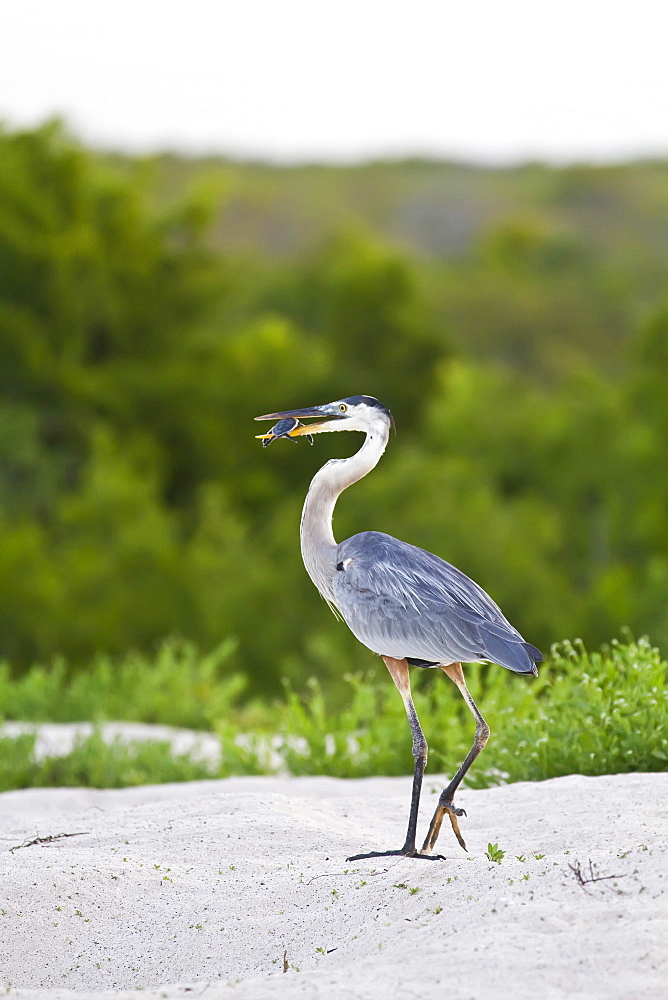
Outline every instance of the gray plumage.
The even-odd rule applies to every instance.
[[[542,658],[538,650],[524,640],[482,588],[455,567],[429,552],[381,532],[369,531],[352,536],[337,546],[337,571],[332,581],[335,605],[355,636],[374,652],[394,657],[429,661],[434,667],[442,663],[492,661],[518,673],[537,673],[534,661]]]

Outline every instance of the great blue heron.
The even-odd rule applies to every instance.
[[[337,544],[332,531],[333,510],[340,493],[375,468],[386,447],[393,419],[389,410],[374,397],[363,395],[344,398],[327,404],[263,415],[255,419],[322,418],[317,423],[278,426],[279,434],[259,435],[263,440],[348,430],[364,432],[366,440],[352,457],[329,460],[314,476],[304,503],[300,530],[302,558],[309,576],[327,603],[342,617],[357,638],[384,661],[403,700],[411,730],[414,767],[411,805],[405,843],[399,850],[377,851],[353,856],[347,860],[397,855],[435,859],[442,856],[429,854],[437,841],[444,816],[448,815],[458,842],[466,850],[457,819],[466,813],[454,805],[454,795],[465,774],[489,738],[489,729],[467,689],[461,663],[492,661],[516,673],[537,674],[536,663],[543,659],[539,650],[524,640],[485,591],[458,569],[433,554],[378,531],[361,532]],[[416,832],[421,786],[427,758],[427,745],[412,700],[408,665],[441,668],[458,687],[475,719],[475,737],[471,749],[450,783],[442,792],[421,851],[416,848]]]

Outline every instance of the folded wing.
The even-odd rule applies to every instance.
[[[429,552],[380,532],[363,532],[344,541],[337,548],[337,566],[333,586],[337,608],[355,636],[374,652],[398,658],[410,658],[438,663],[492,661],[518,673],[537,673],[535,663],[542,659],[540,652],[524,640],[482,588],[455,567]]]

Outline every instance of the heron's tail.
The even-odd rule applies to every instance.
[[[486,652],[491,661],[499,664],[516,673],[531,673],[537,677],[538,671],[535,663],[542,661],[543,657],[541,652],[533,645],[520,639],[513,641],[507,638],[487,633],[486,638]]]

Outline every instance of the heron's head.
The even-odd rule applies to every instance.
[[[369,434],[377,433],[386,435],[394,424],[390,411],[376,398],[364,395],[343,398],[326,404],[287,411],[281,411],[256,417],[255,420],[276,420],[288,418],[316,418],[315,422],[304,425],[298,424],[285,436],[293,437],[346,430],[363,432]],[[272,437],[271,433],[257,436],[263,439]]]

